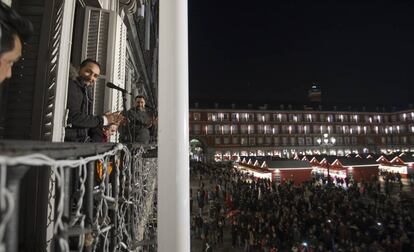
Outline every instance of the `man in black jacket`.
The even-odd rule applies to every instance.
[[[91,59],[86,59],[80,64],[79,75],[76,79],[69,81],[67,103],[67,108],[69,111],[66,130],[65,133],[65,141],[76,142],[89,142],[93,141],[98,142],[102,142],[103,135],[99,136],[102,132],[103,126],[113,124],[119,124],[124,117],[117,112],[110,113],[100,116],[96,116],[92,114],[92,99],[90,89],[95,83],[100,73],[100,67],[99,63]]]
[[[150,142],[150,129],[153,125],[155,120],[154,115],[153,115],[147,111],[146,106],[145,97],[141,95],[137,95],[135,99],[136,103],[136,107],[132,108],[133,109],[128,110],[127,115],[131,132],[133,136],[134,141],[138,143],[147,144]]]

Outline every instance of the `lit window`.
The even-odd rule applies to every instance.
[[[205,127],[205,131],[206,133],[204,134],[213,134],[213,125],[208,125],[206,126]]]
[[[239,121],[239,113],[233,113],[231,114],[232,120],[233,121]]]
[[[238,129],[237,125],[231,125],[230,130],[230,134],[237,134],[238,133]]]
[[[199,121],[201,116],[200,117],[200,113],[194,113],[193,116],[194,121]]]

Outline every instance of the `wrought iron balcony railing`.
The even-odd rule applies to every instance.
[[[147,251],[156,251],[156,194],[157,160],[155,146],[133,144],[129,145],[115,144],[86,144],[13,141],[0,141],[0,252],[32,251],[132,251],[140,248]]]

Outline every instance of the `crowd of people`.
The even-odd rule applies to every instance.
[[[191,193],[192,216],[191,229],[192,239],[202,239],[202,246],[201,251],[212,251],[216,248],[223,246],[224,233],[229,232],[232,247],[238,251],[262,251],[266,252],[283,251],[414,251],[414,211],[412,202],[405,203],[398,198],[385,194],[379,185],[378,180],[356,183],[350,182],[347,187],[337,186],[332,183],[319,183],[315,180],[296,185],[289,183],[277,184],[265,179],[255,179],[228,165],[192,163],[191,168],[192,179],[198,181],[197,193]]]

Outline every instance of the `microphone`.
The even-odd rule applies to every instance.
[[[110,82],[107,82],[106,86],[113,89],[117,90],[123,93],[130,94],[128,95],[133,95],[133,94],[129,92],[125,89],[121,88],[114,84]]]

